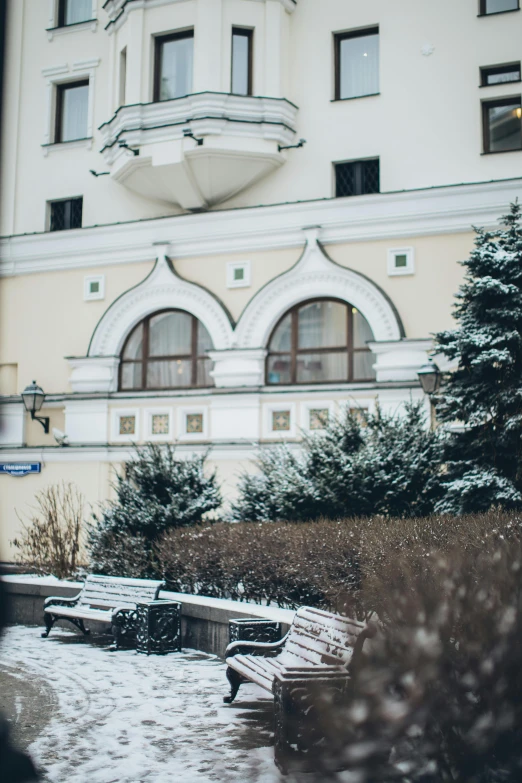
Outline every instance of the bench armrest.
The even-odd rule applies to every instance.
[[[277,642],[273,643],[254,642],[242,641],[233,642],[226,647],[225,658],[232,657],[239,654],[249,654],[270,657],[277,655],[283,648],[288,635],[287,633],[282,639]]]
[[[112,610],[111,621],[113,624],[124,623],[128,621],[129,619],[134,620],[134,615],[135,617],[137,611],[137,607],[133,608],[127,606],[122,607],[116,607]]]
[[[46,598],[44,602],[44,610],[52,606],[74,606],[80,597],[80,593],[75,596],[70,598],[64,597],[55,597],[51,596]]]

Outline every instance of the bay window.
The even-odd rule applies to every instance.
[[[193,30],[190,30],[156,38],[155,49],[154,101],[162,101],[186,96],[192,92],[193,76],[193,53],[194,35]]]

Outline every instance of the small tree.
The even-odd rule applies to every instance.
[[[393,516],[410,516],[431,513],[439,490],[439,465],[441,436],[427,429],[421,403],[408,403],[401,414],[385,414],[379,409],[364,419],[350,412],[342,419],[331,422],[323,433],[304,437],[303,454],[296,454],[285,446],[259,455],[257,474],[244,474],[239,481],[239,497],[231,509],[234,520],[252,521],[277,520],[297,521],[377,514]]]
[[[123,568],[134,576],[147,575],[150,570],[150,554],[154,543],[165,530],[197,524],[202,521],[204,515],[218,508],[222,502],[215,471],[205,476],[206,454],[186,459],[176,458],[175,447],[167,445],[148,444],[142,447],[136,447],[133,460],[126,464],[123,474],[117,474],[115,486],[116,499],[110,502],[95,519],[89,534],[89,544],[93,568],[102,572],[121,574]]]
[[[16,513],[22,524],[22,531],[19,537],[13,540],[12,544],[20,552],[19,561],[43,573],[50,573],[61,579],[75,574],[82,561],[85,508],[85,499],[74,483],[63,483],[51,485],[36,495],[36,506],[30,515]]]
[[[454,433],[447,442],[445,461],[447,466],[446,494],[438,506],[438,510],[456,513],[485,510],[496,504],[509,508],[522,505],[522,241],[521,208],[516,202],[501,220],[502,228],[492,231],[476,229],[475,249],[462,264],[465,268],[465,279],[456,297],[455,314],[458,325],[456,329],[441,332],[436,335],[436,350],[458,363],[458,369],[450,374],[436,401],[438,419],[444,423],[461,422],[463,429]]]

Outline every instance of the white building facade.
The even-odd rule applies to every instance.
[[[182,455],[208,449],[228,499],[234,494],[238,473],[251,469],[257,448],[281,442],[298,443],[303,431],[316,430],[347,408],[397,410],[405,400],[422,397],[416,373],[431,351],[433,332],[452,326],[452,305],[473,240],[472,225],[495,226],[511,201],[522,196],[522,18],[518,0],[398,0],[90,0],[13,0],[9,3],[1,168],[0,311],[0,463],[39,463],[41,473],[24,477],[0,475],[0,551],[9,558],[18,518],[39,490],[60,480],[75,481],[93,507],[110,497],[111,469],[126,459],[134,442],[176,442]],[[47,395],[40,415],[50,418],[49,434],[25,412],[20,394],[34,378]],[[58,445],[52,428],[65,432],[69,446]]]

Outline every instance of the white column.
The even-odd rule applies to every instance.
[[[194,51],[194,66],[193,93],[208,91],[223,92],[228,91],[221,82],[222,65],[221,61],[222,39],[222,0],[198,0],[195,30]]]
[[[418,381],[417,373],[421,366],[428,361],[428,353],[432,350],[433,344],[431,339],[405,339],[396,341],[372,342],[367,344],[376,357],[376,362],[374,366],[377,382],[396,381]]]
[[[283,34],[286,12],[279,0],[265,0],[265,30],[264,41],[265,45],[264,58],[264,64],[265,82],[263,94],[268,97],[284,97],[282,93],[282,58]]]
[[[68,361],[72,371],[69,380],[71,388],[74,393],[108,392],[117,391],[118,377],[119,357],[110,356],[108,357],[69,357]]]
[[[266,349],[235,349],[209,352],[209,356],[214,363],[211,374],[214,379],[216,387],[228,388],[235,387],[256,387],[264,384]]]
[[[129,29],[128,38],[127,61],[127,87],[126,104],[135,104],[152,100],[152,95],[146,95],[142,93],[142,84],[144,64],[144,43],[143,39],[144,9],[137,9],[128,15],[127,24]]]
[[[65,431],[70,445],[105,444],[109,441],[109,427],[108,404],[107,400],[68,400],[65,406]]]
[[[229,394],[221,396],[217,395],[212,396],[210,415],[212,442],[231,442],[235,443],[240,442],[256,443],[260,438],[260,399],[258,394]]]
[[[23,446],[25,437],[25,409],[22,402],[9,402],[0,405],[0,444],[3,448],[7,446],[18,447]]]

